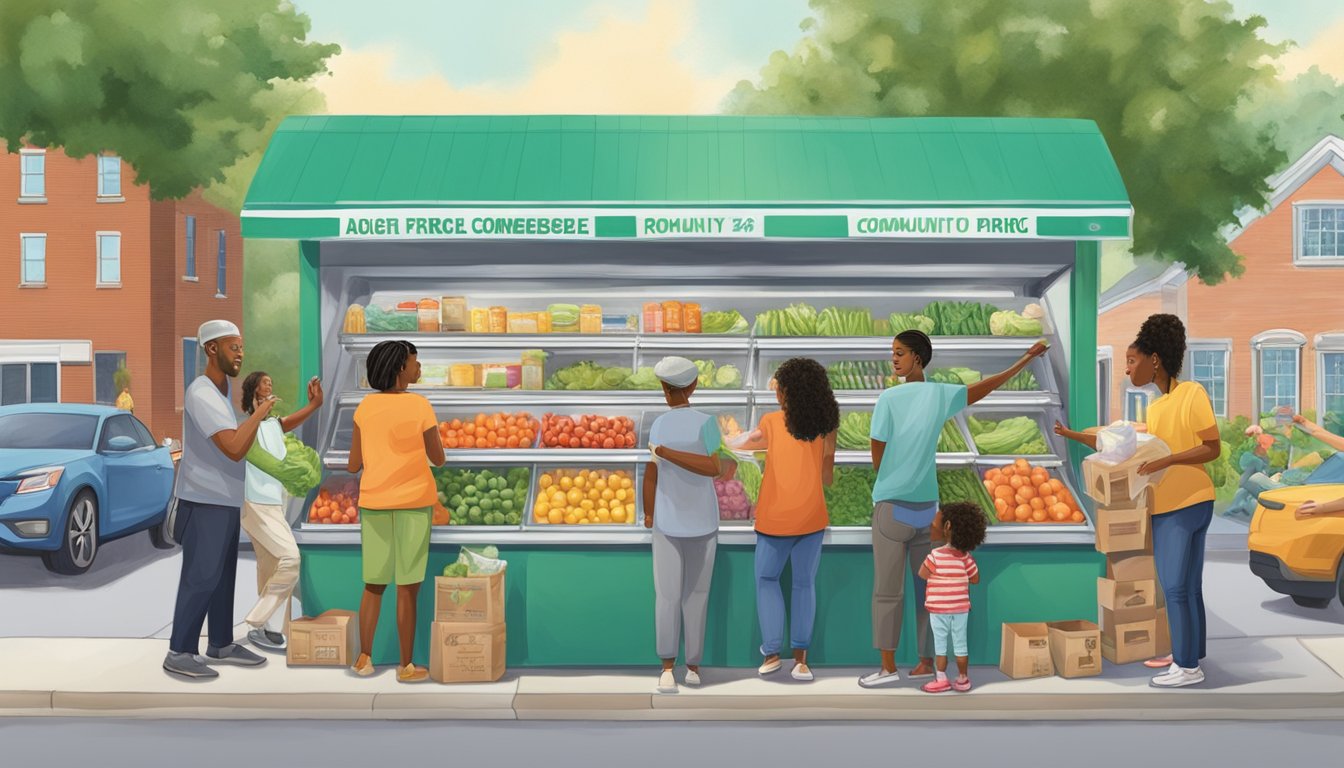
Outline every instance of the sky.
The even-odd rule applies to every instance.
[[[332,75],[320,81],[332,113],[713,113],[737,81],[753,79],[774,50],[791,51],[803,35],[800,25],[811,13],[805,0],[381,0],[293,0],[312,20],[312,39],[340,43],[344,51],[330,62]],[[1260,14],[1269,22],[1264,36],[1273,41],[1294,41],[1298,47],[1282,59],[1287,77],[1315,65],[1344,80],[1344,3],[1339,0],[1231,0],[1238,15]]]

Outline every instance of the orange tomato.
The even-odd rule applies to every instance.
[[[1013,476],[1010,481],[1010,487],[1016,490],[1023,488],[1026,482],[1022,477],[1018,476]]]
[[[1009,509],[1008,502],[1004,499],[1000,498],[994,500],[995,511],[1001,516]]]
[[[992,492],[995,499],[1007,501],[1013,499],[1015,495],[1013,487],[1001,485],[994,488]]]
[[[1031,514],[1031,522],[1044,522],[1047,518],[1047,513],[1043,510],[1034,510]]]
[[[1019,522],[1027,522],[1030,518],[1032,513],[1031,506],[1024,504],[1020,504],[1015,508],[1014,513],[1015,519]]]
[[[1081,511],[1074,511],[1071,516],[1070,521],[1076,523],[1083,523],[1085,519]]]
[[[992,494],[996,490],[996,485],[993,481],[989,480],[984,480],[983,484],[986,489],[986,491]]]
[[[1029,484],[1023,484],[1018,490],[1017,496],[1029,500],[1039,497],[1036,489]]]
[[[1058,496],[1053,495],[1044,495],[1043,500],[1047,508],[1051,508],[1059,502]]]
[[[1040,497],[1030,499],[1029,503],[1033,510],[1042,510],[1047,508],[1044,502]]]

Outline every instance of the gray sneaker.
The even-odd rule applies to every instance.
[[[219,673],[207,666],[205,659],[198,655],[186,653],[169,652],[164,660],[163,669],[169,673],[181,677],[191,679],[213,679],[218,677]]]
[[[259,666],[266,663],[266,659],[235,643],[232,643],[222,648],[208,647],[206,654],[206,663],[225,663],[246,666]]]
[[[247,638],[249,643],[258,648],[266,651],[283,653],[286,649],[286,640],[283,634],[264,629],[253,629],[248,634]]]

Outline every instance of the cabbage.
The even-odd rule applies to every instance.
[[[286,456],[283,460],[277,458],[255,441],[246,455],[246,461],[266,474],[281,482],[290,497],[303,498],[321,482],[321,464],[317,453],[292,435],[285,434]]]
[[[1040,319],[1030,318],[1009,310],[992,313],[990,320],[990,331],[993,336],[1038,336],[1042,334],[1043,328]]]

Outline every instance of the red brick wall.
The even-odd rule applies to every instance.
[[[1133,341],[1143,321],[1151,315],[1162,312],[1161,294],[1154,293],[1130,301],[1099,316],[1098,323],[1098,345],[1112,347],[1112,370],[1110,396],[1111,400],[1110,421],[1120,420],[1124,415],[1124,394],[1128,385],[1125,375],[1125,356],[1127,348]]]

